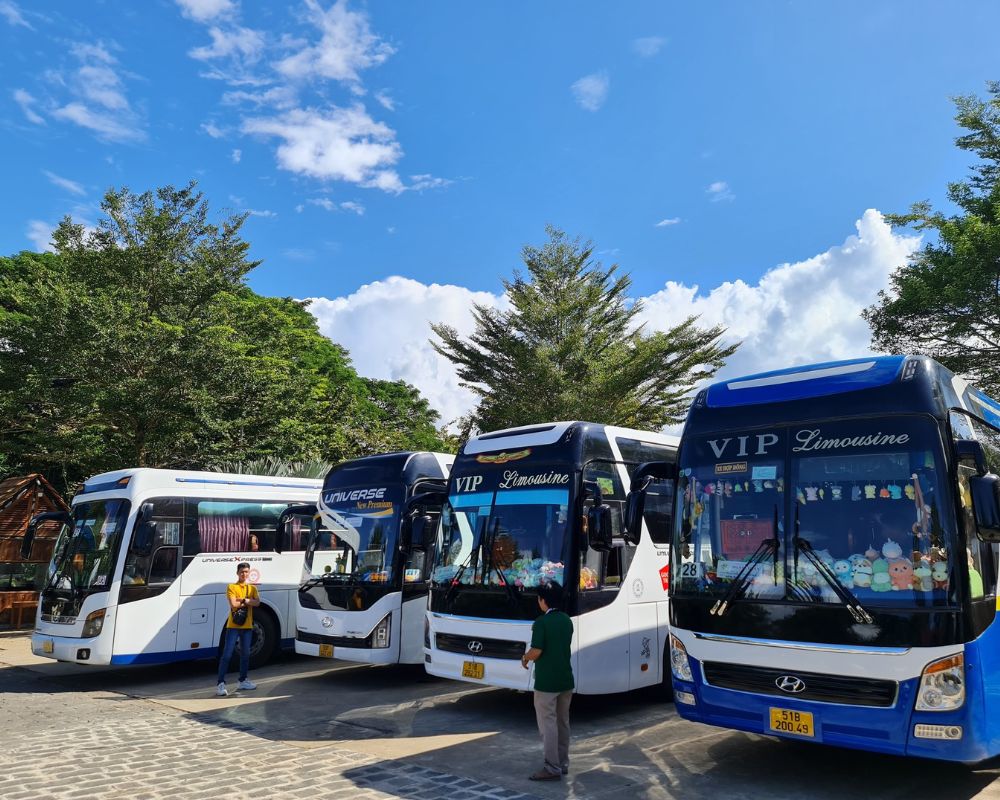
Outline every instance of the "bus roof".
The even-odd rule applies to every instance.
[[[643,431],[583,421],[560,421],[548,423],[522,426],[484,433],[470,438],[460,451],[462,455],[472,455],[503,450],[542,446],[554,444],[560,441],[569,430],[575,428],[584,428],[590,431],[608,432],[612,436],[627,437],[664,444],[670,446],[676,446],[679,441],[678,437],[656,432]]]
[[[231,490],[238,490],[242,493],[256,490],[272,492],[283,490],[318,492],[323,482],[318,479],[252,475],[243,474],[147,468],[129,468],[94,475],[86,480],[80,494],[137,489],[144,491],[172,489],[176,493],[181,494],[196,488],[202,490],[212,487],[226,487]]]

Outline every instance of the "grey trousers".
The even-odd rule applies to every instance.
[[[569,712],[573,691],[569,690],[561,692],[546,692],[534,690],[534,704],[539,731],[543,741],[545,769],[555,775],[568,770],[569,764],[569,741],[570,737]]]

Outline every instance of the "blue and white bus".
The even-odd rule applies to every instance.
[[[671,524],[670,653],[677,711],[682,717],[716,726],[887,753],[974,763],[1000,752],[1000,621],[996,620],[997,549],[1000,527],[996,471],[1000,473],[1000,405],[927,357],[888,356],[803,366],[719,382],[699,392],[688,414],[677,459],[675,516]],[[670,479],[670,469],[649,465],[637,471],[627,506],[627,525],[641,512],[645,488]]]
[[[71,513],[53,512],[37,516],[30,525],[23,552],[30,552],[34,527],[43,519],[63,522],[41,593],[31,648],[35,655],[84,664],[154,664],[215,656],[228,613],[227,585],[236,581],[236,564],[242,561],[251,564],[250,581],[258,586],[262,604],[255,612],[250,658],[254,667],[268,660],[281,644],[291,648],[295,627],[295,595],[299,582],[310,517],[298,519],[299,534],[283,554],[273,551],[276,522],[290,505],[314,502],[322,484],[321,480],[142,468],[103,473],[89,478],[72,502]]]

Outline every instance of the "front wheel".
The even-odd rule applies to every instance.
[[[250,668],[256,669],[270,661],[278,646],[278,627],[272,615],[268,612],[263,610],[265,606],[260,606],[255,611],[253,622],[253,631],[250,649]]]

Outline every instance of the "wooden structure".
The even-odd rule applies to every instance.
[[[29,560],[21,558],[20,549],[30,519],[36,514],[52,511],[68,511],[69,507],[55,489],[39,473],[0,480],[0,622],[5,621],[13,627],[33,624],[38,595],[60,526],[57,522],[39,526]]]

